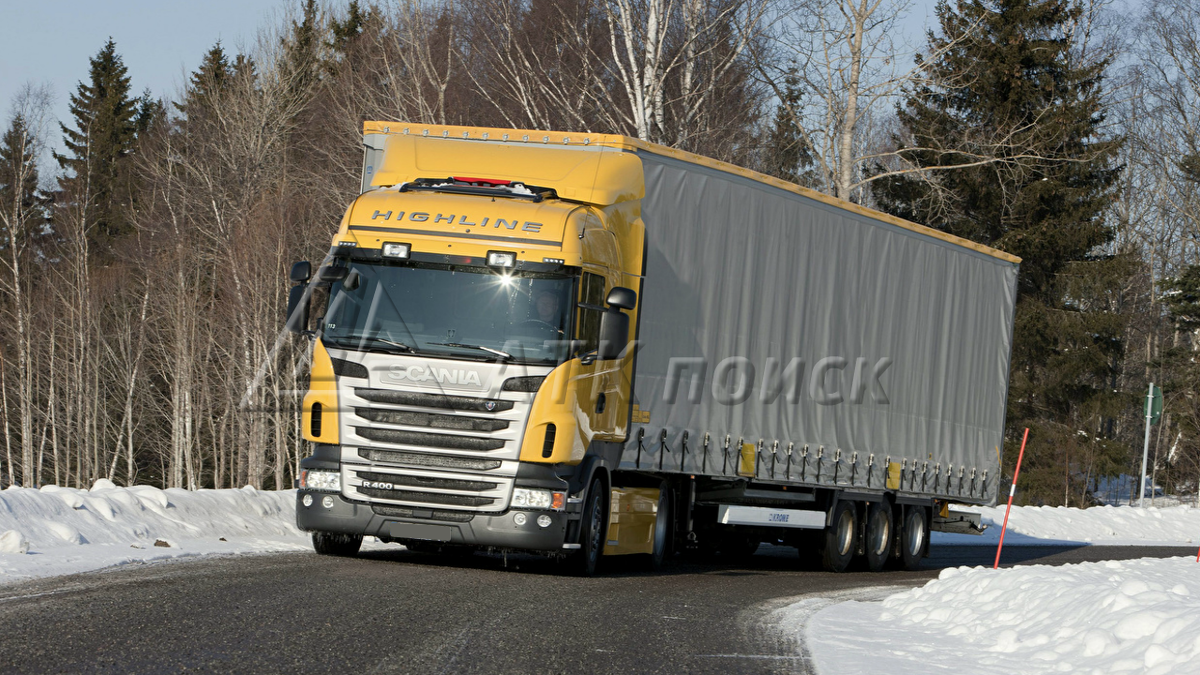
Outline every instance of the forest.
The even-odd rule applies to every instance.
[[[624,134],[721,159],[1021,256],[1004,458],[1010,476],[1024,427],[1031,429],[1019,494],[1025,504],[1094,505],[1115,476],[1137,474],[1145,427],[1143,404],[1150,381],[1164,391],[1164,415],[1151,429],[1151,469],[1166,491],[1194,495],[1200,483],[1200,250],[1200,6],[1192,0],[1152,0],[1127,8],[1101,0],[940,0],[934,25],[917,44],[904,43],[901,25],[916,8],[905,0],[391,0],[317,3],[288,3],[249,46],[213,45],[176,93],[133,92],[118,43],[102,42],[69,95],[70,119],[54,120],[50,87],[30,82],[12,101],[1,101],[0,178],[0,485],[90,485],[98,479],[186,488],[290,488],[305,450],[298,423],[308,343],[282,331],[292,261],[321,259],[348,203],[358,194],[364,119]]]

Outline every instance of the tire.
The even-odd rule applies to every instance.
[[[606,541],[607,521],[607,501],[604,484],[599,477],[592,481],[587,494],[584,511],[581,518],[580,529],[580,541],[581,547],[572,558],[573,571],[580,576],[590,577],[596,574],[602,552]]]
[[[928,543],[929,532],[926,520],[925,506],[910,506],[905,509],[904,519],[900,530],[898,562],[903,569],[912,571],[918,569]]]
[[[893,528],[892,511],[890,503],[886,501],[870,503],[868,507],[864,531],[864,545],[867,568],[872,572],[879,572],[884,569],[890,556],[893,540]]]
[[[669,484],[663,481],[660,488],[655,524],[652,552],[649,557],[649,568],[654,571],[659,571],[670,554],[672,546],[673,528],[672,496]]]
[[[856,551],[858,540],[858,522],[856,504],[850,501],[838,501],[834,508],[830,525],[825,529],[821,544],[820,555],[823,569],[830,572],[844,572],[853,558]]]
[[[312,539],[314,550],[321,555],[345,557],[352,557],[357,554],[361,546],[363,539],[362,535],[339,534],[323,532],[313,532]]]

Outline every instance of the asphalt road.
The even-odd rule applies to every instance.
[[[342,560],[301,553],[160,563],[0,587],[0,671],[86,673],[264,672],[297,673],[805,673],[808,665],[796,643],[775,629],[770,612],[803,596],[839,595],[857,588],[908,587],[921,584],[946,566],[990,564],[995,551],[989,547],[944,547],[936,550],[923,571],[831,574],[801,567],[793,549],[769,548],[738,564],[676,560],[660,574],[649,574],[630,562],[610,566],[603,577],[587,579],[565,576],[554,562],[538,558],[487,556],[455,557],[413,553],[396,547]],[[1012,547],[1005,547],[1005,564],[1052,564],[1152,556],[1194,555],[1193,549],[1114,547]]]

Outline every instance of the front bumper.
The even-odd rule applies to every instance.
[[[371,504],[348,500],[341,495],[328,492],[300,489],[297,494],[296,510],[297,525],[301,530],[371,536],[387,541],[401,542],[414,540],[431,541],[472,546],[552,552],[563,552],[568,528],[568,513],[535,510],[521,511],[528,517],[523,525],[517,525],[513,517],[519,511],[509,511],[498,514],[478,514],[466,522],[452,522],[428,518],[408,518],[376,513]],[[551,525],[543,528],[537,524],[537,517],[544,514],[552,517]],[[322,503],[325,496],[333,497],[333,504],[327,508]],[[304,495],[312,495],[312,505],[303,506]]]

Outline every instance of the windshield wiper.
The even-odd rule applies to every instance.
[[[362,343],[367,342],[380,343],[398,348],[408,353],[415,353],[415,349],[406,344],[388,339],[374,336],[356,336],[349,337],[344,340],[336,340],[344,343],[357,343],[357,346],[361,347]]]
[[[510,360],[514,358],[511,354],[503,351],[483,346],[452,342],[432,342],[427,344],[473,349],[484,351],[493,354],[506,360]]]

